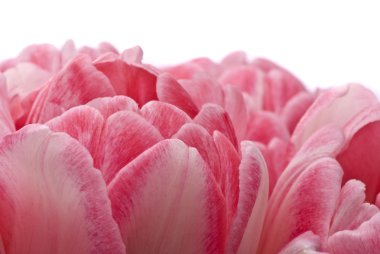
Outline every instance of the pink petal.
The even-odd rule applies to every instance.
[[[370,202],[375,202],[376,195],[380,192],[380,173],[379,169],[380,165],[380,158],[378,153],[380,150],[379,138],[380,140],[380,120],[367,125],[358,131],[351,140],[347,148],[342,153],[337,156],[337,159],[342,166],[345,172],[344,178],[344,182],[350,179],[358,179],[366,184],[366,200]]]
[[[53,133],[46,127],[35,125],[31,125],[18,132],[5,137],[0,145],[0,190],[0,233],[4,247],[6,253],[34,253],[38,254],[51,253],[125,253],[121,237],[116,224],[112,217],[110,202],[107,196],[107,190],[100,172],[93,168],[91,158],[86,150],[75,140],[64,134]]]
[[[326,249],[333,254],[361,254],[376,253],[380,253],[380,212],[374,216],[368,221],[364,223],[355,230],[346,230],[338,232],[331,236],[328,240]]]
[[[247,56],[245,52],[239,51],[235,51],[237,52],[230,53],[229,55],[225,56],[221,62],[221,66],[224,68],[230,68],[234,66],[241,65],[245,65],[248,63],[247,60]]]
[[[16,130],[11,115],[10,111],[9,102],[6,84],[6,81],[3,75],[0,72],[0,138]]]
[[[242,140],[246,139],[246,135],[248,118],[248,114],[246,105],[242,93],[236,89],[230,86],[226,86],[223,90],[224,98],[224,108],[227,112],[232,122],[238,140]]]
[[[330,89],[321,93],[307,111],[301,119],[294,131],[292,139],[297,148],[301,146],[310,135],[320,128],[328,124],[332,123],[337,125],[344,129],[352,118],[366,108],[377,103],[377,99],[370,91],[359,85],[355,84],[352,84],[347,86],[334,89]]]
[[[307,231],[311,231],[320,236],[322,240],[327,239],[330,223],[339,196],[342,173],[340,166],[335,160],[326,157],[311,162],[307,168],[300,174],[282,199],[281,205],[278,206],[273,217],[267,217],[264,226],[264,230],[261,241],[260,253],[276,253],[293,238]],[[276,189],[272,193],[276,193]]]
[[[71,109],[65,112],[60,116],[54,118],[45,124],[52,130],[56,132],[64,132],[68,134],[72,137],[79,141],[90,153],[95,158],[104,124],[104,119],[100,113],[96,110],[90,107],[86,106],[79,106]]]
[[[119,111],[125,110],[132,111],[138,113],[139,113],[139,109],[138,106],[134,100],[126,96],[115,96],[113,97],[109,97],[97,98],[87,103],[87,105],[96,109],[102,114],[105,119],[106,119],[111,115]]]
[[[256,111],[258,112],[251,113],[249,117],[247,129],[246,138],[253,141],[257,141],[265,144],[269,143],[270,140],[275,137],[279,138],[285,141],[289,140],[289,133],[286,127],[280,118],[275,114],[271,112],[265,111]]]
[[[211,76],[215,76],[219,74],[219,68],[214,62],[207,58],[198,58],[183,64],[167,68],[165,68],[165,72],[167,72],[177,79],[191,79],[195,76],[199,74],[203,74],[206,73],[210,75]]]
[[[291,134],[294,130],[294,129],[302,117],[313,102],[315,98],[315,95],[305,92],[301,92],[291,98],[286,104],[281,113],[281,118],[288,128],[288,129]]]
[[[163,74],[158,77],[157,82],[157,95],[160,101],[169,103],[177,107],[182,110],[186,113],[192,118],[198,113],[198,109],[192,100],[190,96],[180,85],[177,81],[168,74]]]
[[[193,147],[197,149],[202,158],[208,165],[212,172],[216,182],[220,183],[221,174],[225,172],[221,172],[221,168],[219,154],[216,147],[213,139],[211,135],[202,127],[196,124],[190,123],[183,125],[180,129],[173,137],[181,140],[190,147]]]
[[[143,56],[143,52],[141,47],[137,46],[135,46],[135,47],[127,49],[128,50],[123,51],[121,55],[121,59],[128,63],[136,63],[141,64]]]
[[[237,148],[237,140],[233,126],[233,125],[228,115],[223,108],[214,104],[207,104],[202,107],[202,109],[194,119],[193,118],[194,122],[202,126],[212,135],[215,130],[219,131],[229,138],[233,145]]]
[[[368,220],[374,215],[380,211],[375,205],[371,205],[368,203],[363,203],[365,199],[365,188],[364,184],[359,181],[355,180],[350,180],[343,186],[341,191],[336,210],[334,217],[331,223],[330,230],[329,234],[331,235],[338,231],[347,230],[351,230],[355,229],[359,226],[364,222]]]
[[[185,113],[181,110],[174,106],[173,105],[157,101],[153,101],[144,105],[141,110],[141,115],[149,122],[159,130],[161,134],[164,138],[169,138],[177,132],[183,125],[192,121],[190,117]]]
[[[198,253],[224,253],[226,232],[226,217],[225,202],[219,189],[216,184],[208,167],[194,148],[189,148],[178,140],[165,140],[146,151],[121,170],[109,186],[109,195],[112,203],[113,215],[119,226],[128,253]]]
[[[186,80],[179,80],[180,85],[185,89],[187,93],[191,96],[192,100],[197,107],[200,108],[207,103],[214,103],[223,106],[223,93],[221,88],[219,84],[214,80],[207,76],[197,76],[192,79]]]
[[[299,254],[306,253],[311,254],[323,253],[325,252],[320,252],[317,250],[321,249],[320,237],[314,234],[310,231],[307,231],[294,239],[283,248],[279,253],[280,254]]]
[[[213,137],[219,156],[220,161],[221,181],[220,179],[221,184],[220,185],[222,192],[225,196],[227,209],[227,231],[229,232],[233,221],[235,218],[237,211],[238,202],[239,194],[239,170],[240,158],[235,148],[229,140],[221,133],[215,130]]]
[[[261,107],[262,98],[264,90],[263,81],[263,73],[259,70],[251,66],[236,66],[238,67],[226,69],[223,74],[219,78],[219,82],[224,85],[230,85],[235,87],[242,91],[246,92],[252,96],[258,103]]]
[[[141,116],[131,111],[121,111],[110,116],[107,120],[104,127],[97,155],[95,158],[95,166],[101,169],[105,180],[107,184],[111,181],[119,170],[148,148],[163,139],[158,130],[154,127]]]
[[[98,60],[94,62],[95,67],[107,76],[115,90],[116,94],[129,96],[137,102],[141,106],[149,101],[153,100],[157,100],[156,87],[156,75],[155,75],[146,69],[140,66],[129,64],[120,59],[115,59],[111,60]]]
[[[97,97],[114,96],[114,91],[107,78],[100,72],[95,69],[91,63],[91,59],[87,56],[81,55],[72,60],[69,64],[56,75],[50,79],[46,86],[39,94],[35,102],[26,123],[45,122],[58,115],[59,115],[71,107],[84,104]]]
[[[268,196],[268,187],[269,185],[267,171],[264,159],[262,157],[259,151],[252,142],[246,141],[241,142],[242,159],[239,168],[239,197],[237,215],[234,221],[228,238],[227,253],[239,253],[243,254],[248,253],[256,253],[259,242],[265,214]]]

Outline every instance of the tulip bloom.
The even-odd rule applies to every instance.
[[[355,84],[313,92],[307,90],[300,80],[283,68],[265,59],[248,60],[243,52],[232,53],[217,63],[206,58],[199,58],[175,66],[155,67],[142,62],[142,50],[138,46],[119,53],[111,44],[103,43],[97,48],[77,48],[70,40],[60,49],[47,45],[31,45],[16,57],[0,62],[0,254],[37,253],[226,253],[231,254],[270,253],[380,253],[380,162],[378,158],[380,131],[380,107],[377,98],[363,86]]]

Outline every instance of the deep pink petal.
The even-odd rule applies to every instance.
[[[68,134],[72,137],[79,141],[90,153],[95,158],[96,154],[100,140],[102,129],[103,131],[104,119],[102,116],[97,110],[87,106],[79,106],[71,109],[67,111],[60,116],[54,118],[45,124],[52,130],[56,132],[64,132]]]
[[[331,219],[333,215],[339,195],[342,176],[342,171],[340,165],[333,159],[326,157],[311,162],[307,168],[299,175],[283,198],[280,206],[278,206],[273,217],[266,217],[261,243],[260,253],[276,253],[294,238],[307,231],[311,231],[320,236],[323,242],[327,238]]]
[[[46,86],[39,94],[35,102],[28,118],[27,123],[45,122],[74,106],[85,104],[95,98],[101,97],[112,96],[115,94],[113,89],[107,78],[92,65],[91,60],[88,56],[80,55],[72,60],[69,64],[56,75],[50,79]]]
[[[257,148],[252,142],[244,141],[241,144],[242,159],[239,168],[239,192],[238,209],[229,235],[227,247],[227,253],[237,253],[241,254],[250,253],[256,253],[258,246],[264,221],[265,213],[267,204],[269,181],[265,161]]]
[[[361,254],[376,253],[380,253],[380,213],[378,213],[368,221],[364,223],[355,230],[346,230],[338,232],[331,236],[328,240],[326,249],[332,254]]]
[[[225,197],[227,209],[227,231],[229,232],[233,221],[235,218],[237,211],[238,202],[239,196],[239,172],[240,158],[235,148],[229,140],[221,133],[215,130],[213,137],[217,150],[219,154],[220,164],[221,177],[220,184],[221,190]]]
[[[116,96],[112,97],[109,97],[97,98],[87,103],[88,106],[95,108],[100,112],[101,112],[103,116],[106,120],[109,116],[119,111],[125,110],[132,111],[138,113],[139,111],[138,105],[137,105],[135,101],[130,98],[126,96]]]
[[[194,148],[189,148],[179,140],[165,140],[146,151],[121,170],[109,186],[109,195],[112,203],[113,215],[119,226],[128,253],[155,253],[159,254],[174,253],[224,253],[226,232],[226,215],[225,202],[219,189],[216,184],[208,167]]]
[[[93,168],[91,155],[76,141],[65,134],[52,133],[46,126],[31,125],[18,132],[5,137],[0,145],[0,233],[6,253],[33,253],[37,254],[58,253],[125,253],[120,233],[111,213],[111,205],[107,195],[107,190],[100,172]]]
[[[188,114],[192,118],[198,113],[198,109],[192,100],[190,96],[181,86],[177,81],[168,74],[163,74],[158,77],[157,82],[157,95],[160,101],[169,103],[179,108]]]
[[[219,131],[229,138],[233,145],[237,148],[237,140],[233,126],[233,125],[228,115],[223,108],[214,104],[207,104],[202,107],[202,109],[194,119],[193,118],[194,122],[202,126],[212,135],[215,130]]]
[[[163,139],[163,138],[156,128],[149,123],[141,116],[131,111],[121,111],[110,116],[107,120],[104,127],[99,147],[98,146],[97,156],[95,156],[95,166],[101,169],[105,180],[107,184],[111,181],[119,170],[145,150]]]
[[[347,230],[351,230],[355,229],[359,226],[364,222],[368,220],[374,215],[380,211],[375,205],[371,205],[368,203],[364,203],[365,197],[365,187],[363,183],[359,181],[355,180],[350,180],[343,186],[340,194],[335,214],[333,219],[331,223],[330,230],[329,234],[331,235],[338,231]]]
[[[178,108],[170,104],[157,101],[153,101],[144,105],[141,110],[141,115],[149,122],[159,130],[161,134],[164,138],[169,138],[177,132],[183,125],[192,121],[190,117],[184,112]]]
[[[211,135],[202,127],[196,124],[189,123],[182,126],[179,130],[173,137],[181,140],[190,147],[193,147],[197,149],[202,158],[208,165],[212,172],[216,182],[220,184],[221,178],[221,174],[224,174],[224,172],[221,172],[221,168],[219,154],[216,147],[213,139]]]
[[[120,59],[112,59],[108,60],[104,59],[102,60],[98,60],[94,62],[95,67],[107,76],[115,90],[116,94],[129,96],[137,102],[141,106],[149,101],[153,100],[157,100],[156,87],[156,75],[152,73],[146,69],[144,67],[126,63],[126,62]]]

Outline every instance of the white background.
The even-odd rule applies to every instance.
[[[73,39],[77,46],[88,45],[95,46],[102,41],[109,41],[120,50],[137,45],[144,49],[144,62],[160,65],[173,64],[204,55],[218,61],[230,51],[245,50],[250,57],[262,56],[271,59],[287,68],[300,78],[309,88],[337,86],[352,82],[359,82],[371,88],[380,94],[380,1],[300,0],[266,1],[211,1],[203,0],[181,1],[149,1],[145,0],[123,1],[110,0],[102,1],[90,1],[70,0],[62,1],[32,0],[28,1],[12,0],[6,1],[0,0],[0,59],[14,56],[25,46],[32,43],[51,43],[59,47],[68,39]]]

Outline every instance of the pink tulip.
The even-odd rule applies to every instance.
[[[380,180],[377,138],[379,134],[380,108],[377,98],[364,87],[356,84],[310,93],[299,80],[283,68],[265,59],[248,60],[243,52],[231,53],[218,64],[204,57],[175,66],[159,68],[143,63],[141,47],[130,48],[120,54],[109,44],[102,44],[96,49],[85,47],[78,50],[70,40],[61,50],[49,45],[30,46],[17,57],[0,63],[0,212],[0,254],[27,253],[241,253],[380,253]]]

